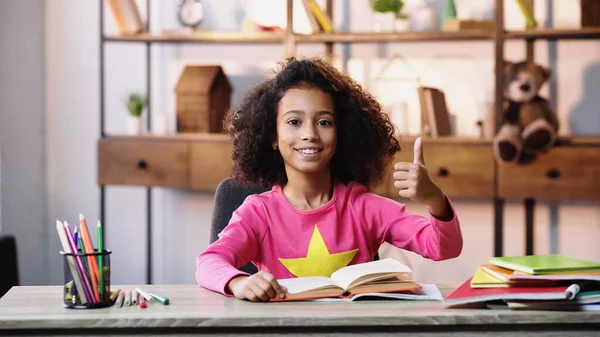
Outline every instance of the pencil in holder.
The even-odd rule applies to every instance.
[[[110,263],[111,250],[103,250],[101,253],[94,249],[94,253],[66,253],[63,251],[59,252],[63,256],[64,272],[63,306],[66,308],[81,309],[88,309],[110,307],[113,303],[110,297],[110,276],[111,272]]]

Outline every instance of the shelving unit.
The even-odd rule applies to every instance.
[[[496,0],[496,26],[494,31],[428,32],[379,33],[371,32],[343,32],[302,35],[293,33],[292,0],[287,0],[288,7],[286,32],[235,33],[197,32],[192,34],[172,33],[147,33],[125,36],[104,34],[103,16],[104,4],[100,1],[100,126],[98,183],[100,187],[100,220],[105,221],[105,186],[114,185],[146,186],[147,228],[147,282],[152,284],[152,221],[151,198],[153,185],[194,190],[213,191],[219,181],[228,175],[232,164],[229,156],[231,145],[227,136],[220,134],[180,134],[164,136],[110,136],[105,133],[104,122],[105,105],[104,56],[106,43],[140,43],[146,45],[147,79],[147,93],[151,94],[150,45],[157,44],[201,43],[258,44],[282,44],[286,56],[294,56],[296,44],[323,43],[327,54],[332,54],[334,43],[378,43],[472,41],[489,41],[493,44],[495,63],[495,108],[497,117],[502,112],[504,43],[509,40],[523,40],[526,45],[527,60],[534,60],[533,46],[536,40],[588,39],[600,39],[600,28],[566,29],[545,29],[510,31],[504,29],[504,0]],[[494,200],[494,255],[503,256],[503,217],[505,198],[523,199],[526,210],[526,254],[533,254],[533,210],[536,198],[558,197],[570,200],[600,200],[600,185],[597,181],[600,174],[600,164],[589,160],[600,157],[600,137],[567,138],[560,141],[564,150],[553,151],[525,168],[512,165],[498,165],[492,156],[491,140],[459,137],[424,138],[429,172],[450,196]],[[374,191],[388,197],[396,197],[392,181],[388,180]],[[569,186],[561,177],[582,179],[592,183]],[[333,18],[333,0],[326,0],[326,13]],[[588,165],[588,169],[583,171],[569,164],[569,160]],[[531,176],[515,183],[511,179],[524,173]],[[572,158],[572,149],[576,148],[583,157]],[[199,154],[210,155],[212,161],[199,160]],[[147,14],[151,11],[150,0],[146,0]],[[166,155],[171,165],[162,164]],[[151,118],[147,118],[147,128],[151,129]],[[412,137],[403,137],[403,141],[410,142]],[[404,152],[395,159],[403,160]],[[475,166],[479,172],[469,171]],[[146,112],[151,115],[151,105]],[[146,24],[150,27],[149,15]]]

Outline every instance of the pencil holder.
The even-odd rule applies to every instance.
[[[109,307],[113,304],[110,298],[110,276],[111,272],[110,263],[110,257],[111,251],[107,250],[100,252],[94,249],[94,253],[66,253],[63,251],[59,252],[63,256],[64,272],[63,306],[66,308],[81,309],[88,309]]]

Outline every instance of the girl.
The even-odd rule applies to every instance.
[[[368,190],[380,182],[391,159],[400,148],[393,125],[374,98],[350,78],[320,58],[304,59],[289,58],[275,77],[267,80],[248,93],[239,107],[227,114],[228,129],[233,138],[233,179],[241,184],[271,186],[271,190],[261,194],[249,196],[234,213],[229,223],[216,241],[197,257],[196,279],[200,286],[229,296],[252,301],[266,301],[277,296],[284,298],[287,290],[278,284],[277,279],[310,276],[329,276],[338,269],[349,265],[372,261],[382,243],[386,242],[433,260],[441,260],[458,257],[463,245],[459,222],[450,201],[428,175],[423,158],[421,141],[418,137],[414,147],[415,162],[399,162],[394,165],[393,179],[400,196],[410,198],[429,207],[429,217],[409,213],[401,203],[372,193]],[[250,261],[256,265],[259,272],[251,276],[236,269]]]

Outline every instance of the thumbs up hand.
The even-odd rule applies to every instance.
[[[412,163],[408,162],[399,162],[395,164],[393,176],[394,180],[394,186],[399,189],[399,195],[413,200],[429,206],[433,214],[445,214],[446,199],[442,191],[431,179],[426,168],[423,153],[422,138],[418,137],[415,142],[414,147],[414,159]]]

